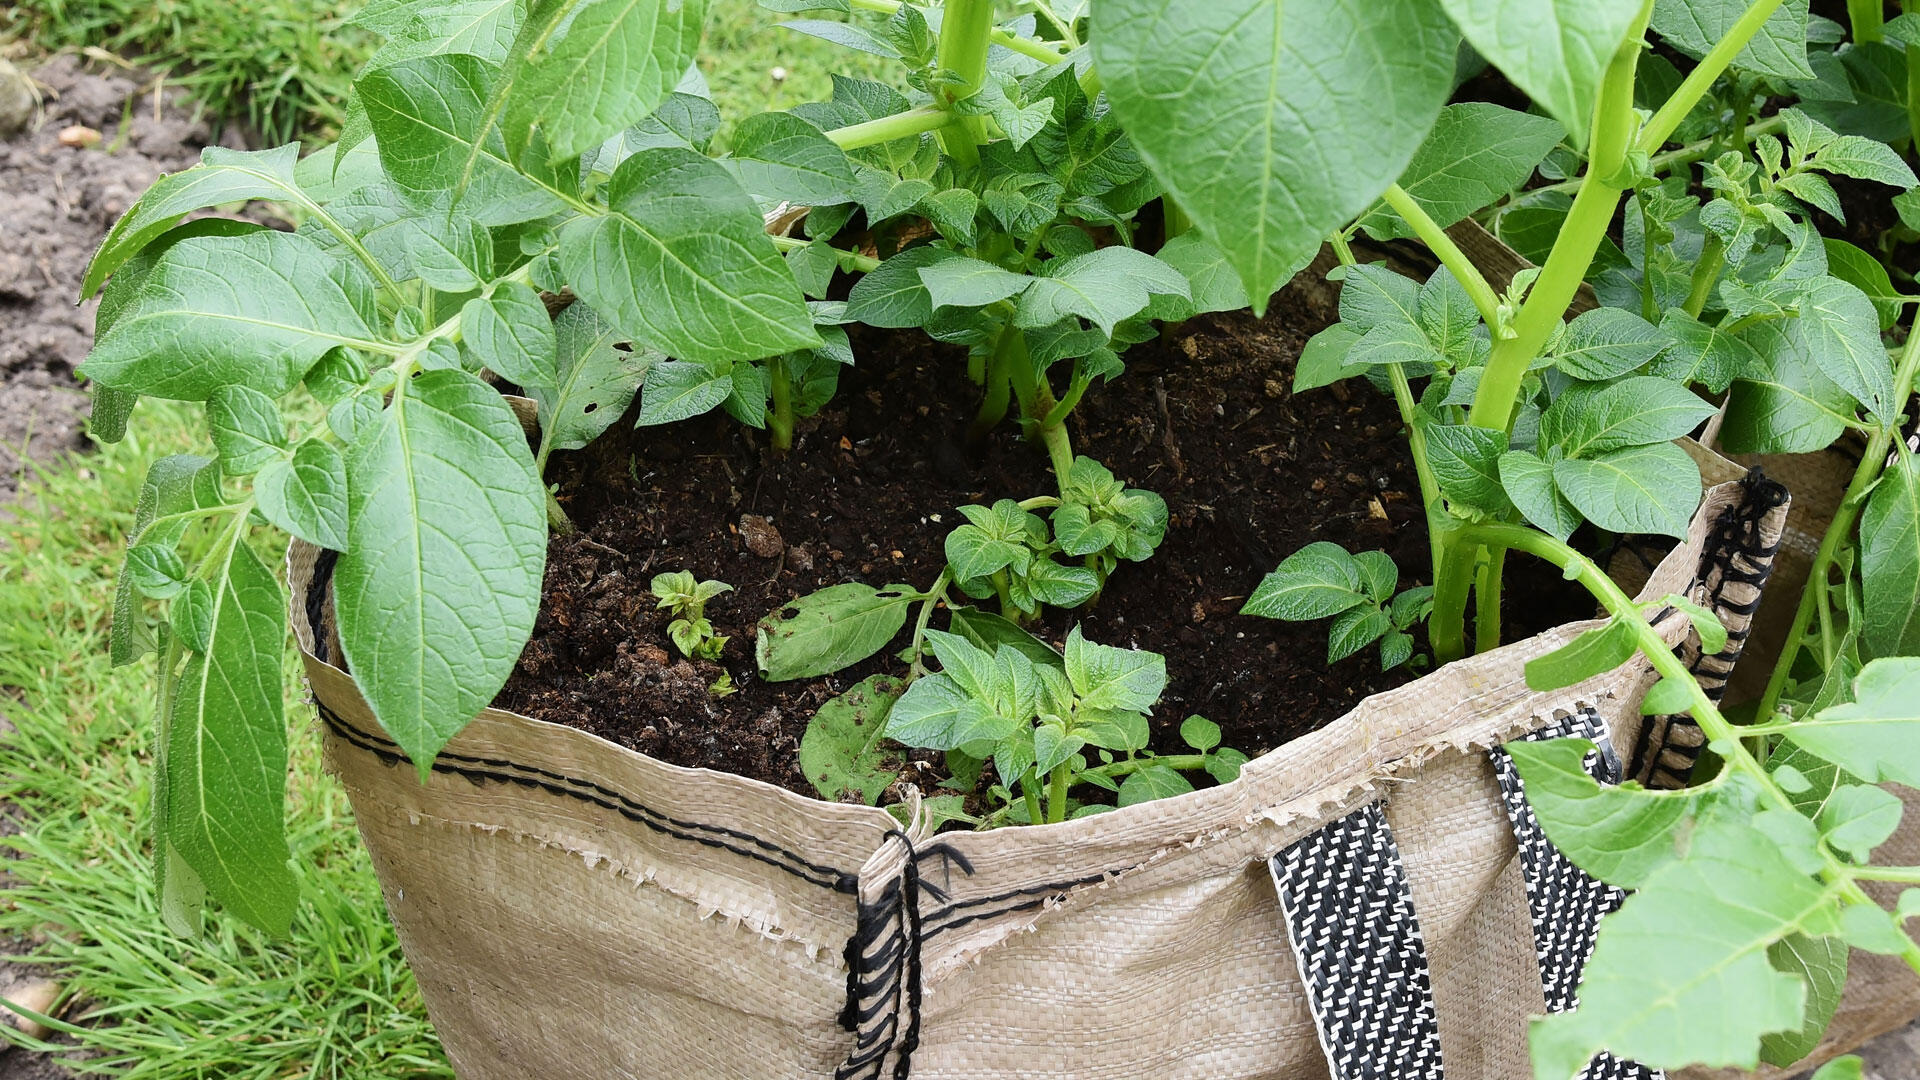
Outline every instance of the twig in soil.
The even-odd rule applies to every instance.
[[[1173,430],[1167,396],[1162,377],[1156,376],[1154,380],[1154,393],[1162,421],[1163,442],[1171,461],[1177,479],[1184,477],[1184,466]]]
[[[610,546],[582,535],[577,542],[582,546],[626,560],[630,559],[628,555]]]

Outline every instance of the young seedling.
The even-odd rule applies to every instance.
[[[1125,487],[1103,464],[1089,457],[1076,457],[1061,489],[1061,504],[1050,514],[1055,540],[1063,554],[1084,559],[1084,566],[1096,576],[1098,595],[1121,560],[1144,561],[1155,551],[1165,536],[1170,516],[1164,499],[1152,491]]]
[[[649,586],[658,600],[656,608],[669,610],[674,617],[668,627],[668,635],[675,646],[686,658],[710,661],[718,659],[728,639],[726,635],[717,635],[705,614],[706,605],[712,598],[733,590],[731,585],[715,580],[698,581],[689,571],[671,571],[655,575]]]
[[[1328,641],[1328,663],[1335,663],[1378,641],[1381,670],[1396,668],[1414,659],[1414,640],[1408,631],[1431,610],[1433,588],[1420,586],[1396,592],[1400,572],[1391,558],[1379,550],[1352,554],[1333,542],[1313,542],[1285,560],[1258,585],[1241,609],[1242,614],[1293,621],[1333,618]]]

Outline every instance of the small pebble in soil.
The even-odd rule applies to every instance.
[[[770,559],[778,557],[785,549],[785,544],[779,532],[768,518],[758,515],[748,514],[741,517],[739,527],[748,550],[757,557]]]

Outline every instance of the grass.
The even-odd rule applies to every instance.
[[[0,9],[0,39],[22,39],[43,53],[94,47],[132,58],[165,74],[168,85],[184,88],[217,122],[245,121],[269,146],[291,141],[323,142],[337,132],[353,74],[374,46],[376,39],[345,24],[362,0],[15,0]],[[830,96],[830,70],[870,78],[889,78],[892,62],[844,49],[775,25],[788,17],[759,7],[751,0],[715,0],[700,61],[724,117],[733,122],[748,115]],[[831,12],[815,12],[807,17],[832,18]]]
[[[157,911],[147,846],[152,672],[147,664],[111,670],[105,650],[112,581],[139,484],[151,460],[194,447],[199,427],[193,410],[147,401],[126,441],[29,477],[16,521],[0,523],[0,708],[18,730],[0,743],[0,796],[16,805],[27,828],[2,842],[18,855],[7,867],[15,881],[0,909],[0,933],[43,938],[23,959],[56,967],[80,1025],[62,1025],[73,1045],[53,1048],[75,1071],[132,1078],[338,1078],[344,1080],[450,1077],[339,788],[323,777],[310,708],[289,709],[294,763],[288,789],[290,838],[304,898],[290,937],[275,942],[212,911],[202,941],[179,940],[164,929]]]
[[[217,124],[239,120],[258,132],[267,145],[320,136],[337,128],[352,75],[373,44],[370,36],[344,25],[344,19],[360,6],[359,0],[14,0],[0,9],[0,37],[20,38],[44,53],[93,47],[131,58],[165,75],[167,85],[184,88]]]

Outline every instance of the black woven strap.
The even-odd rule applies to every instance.
[[[1281,850],[1269,862],[1332,1080],[1441,1080],[1443,1074],[1439,1033],[1425,949],[1400,855],[1381,806],[1372,803]]]
[[[1594,948],[1599,921],[1624,903],[1626,892],[1588,876],[1548,840],[1525,796],[1524,783],[1510,755],[1501,747],[1490,752],[1515,838],[1524,876],[1544,997],[1549,1012],[1565,1012],[1577,1007],[1577,989],[1582,971]],[[1588,738],[1597,746],[1584,762],[1587,772],[1602,784],[1618,784],[1623,770],[1603,718],[1591,708],[1584,706],[1515,741],[1535,741],[1569,737]],[[1659,1080],[1662,1072],[1603,1053],[1595,1058],[1583,1075],[1586,1080]]]

